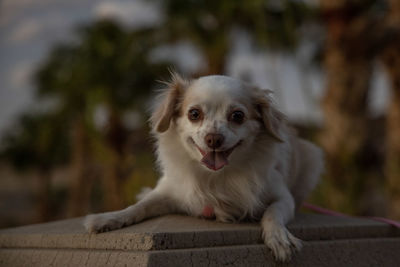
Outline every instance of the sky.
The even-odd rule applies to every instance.
[[[13,124],[18,114],[33,108],[35,104],[33,96],[34,87],[32,75],[37,67],[44,59],[54,45],[61,42],[74,42],[74,31],[78,25],[86,24],[101,18],[114,18],[124,25],[133,28],[137,28],[163,23],[162,11],[153,2],[141,0],[24,0],[1,0],[0,5],[0,135]],[[229,57],[228,62],[227,74],[236,77],[240,77],[244,75],[258,86],[274,90],[276,102],[291,120],[298,120],[308,122],[319,122],[323,120],[318,102],[324,93],[324,74],[316,68],[305,64],[307,57],[311,56],[313,46],[312,42],[303,42],[295,55],[289,55],[282,53],[264,52],[256,51],[252,42],[245,32],[237,30],[232,33],[233,43],[232,52]],[[171,58],[182,68],[192,72],[206,65],[197,48],[187,42],[182,42],[174,46],[166,46],[158,48],[152,55],[154,59]],[[376,115],[384,112],[389,95],[387,78],[378,64],[373,77],[373,89],[371,93],[371,112]]]

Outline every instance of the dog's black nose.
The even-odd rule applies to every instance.
[[[216,149],[222,146],[224,140],[224,136],[220,134],[207,134],[205,137],[205,141],[208,147],[214,149]]]

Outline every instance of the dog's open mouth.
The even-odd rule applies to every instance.
[[[212,170],[216,171],[222,168],[229,163],[228,158],[235,148],[240,145],[241,141],[240,141],[235,145],[231,148],[223,151],[218,151],[214,150],[210,151],[205,151],[202,149],[193,141],[193,142],[203,157],[201,161],[206,167]]]

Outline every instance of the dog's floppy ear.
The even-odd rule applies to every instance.
[[[272,92],[271,90],[255,88],[255,92],[254,99],[256,108],[263,123],[266,129],[271,136],[280,142],[284,142],[283,139],[282,133],[284,125],[286,119],[284,115],[276,108],[271,96]]]
[[[154,110],[150,119],[153,130],[160,133],[167,131],[170,125],[171,120],[178,110],[178,103],[184,92],[184,91],[188,84],[189,83],[176,73],[172,72],[171,75],[171,81],[164,83],[168,86],[158,97],[157,105]]]

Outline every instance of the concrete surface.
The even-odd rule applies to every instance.
[[[267,248],[262,244],[260,227],[255,223],[228,224],[177,215],[172,215],[156,218],[120,230],[94,235],[85,233],[81,218],[0,230],[0,266],[222,266],[376,266],[400,266],[400,230],[384,223],[366,219],[334,217],[323,215],[299,214],[293,222],[289,224],[289,228],[294,235],[305,241],[303,250],[295,256],[290,263],[283,264],[274,262]]]

